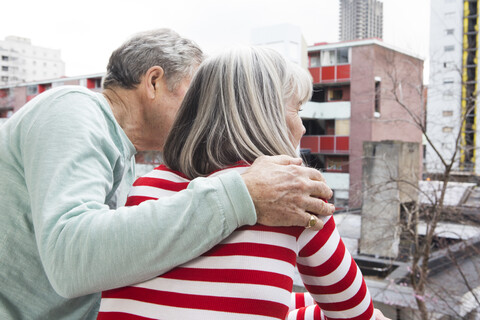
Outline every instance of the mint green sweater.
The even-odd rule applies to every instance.
[[[253,204],[241,177],[235,172],[215,178],[193,180],[188,189],[167,199],[147,201],[136,207],[121,207],[134,178],[134,155],[136,150],[114,118],[108,103],[101,94],[92,92],[84,88],[67,86],[50,90],[31,101],[0,127],[0,319],[95,319],[98,308],[100,291],[143,281],[166,271],[203,253],[242,225],[255,223],[256,217]]]

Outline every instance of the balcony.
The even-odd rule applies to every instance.
[[[323,83],[321,84],[336,83],[341,83],[350,82],[351,76],[351,64],[345,64],[343,65],[337,65],[318,67],[314,67],[308,68],[311,74],[313,79],[313,83],[316,84]]]
[[[351,101],[325,102],[313,102],[309,101],[302,107],[302,111],[300,113],[301,118],[310,119],[350,119],[351,115]]]
[[[300,145],[302,149],[309,149],[311,153],[332,154],[349,154],[349,136],[321,135],[323,136],[304,136],[301,140]]]
[[[341,197],[348,198],[348,193],[350,180],[350,176],[349,173],[340,173],[322,172],[327,184],[330,188],[334,190],[338,190],[336,196]],[[342,192],[340,190],[346,190]]]

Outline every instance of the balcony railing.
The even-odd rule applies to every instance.
[[[322,172],[322,174],[326,180],[327,184],[331,189],[336,190],[349,190],[349,187],[350,177],[349,173],[340,173]],[[346,197],[348,198],[348,191]]]
[[[310,149],[311,153],[332,154],[349,154],[349,136],[320,135],[322,136],[304,136],[301,140],[300,145],[302,149]]]
[[[300,113],[300,117],[307,119],[350,119],[351,115],[351,101],[325,102],[314,102],[308,101],[306,105],[302,107],[302,111]]]
[[[315,67],[309,68],[309,70],[312,76],[314,84],[323,83],[336,83],[349,82],[351,78],[351,67],[349,63],[344,65],[340,65],[319,67]]]

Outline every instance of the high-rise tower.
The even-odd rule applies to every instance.
[[[340,0],[340,40],[344,41],[369,38],[383,38],[383,3],[376,0]]]
[[[477,154],[480,147],[480,142],[478,138],[478,74],[479,24],[480,0],[450,0],[441,2],[431,1],[430,52],[430,73],[427,106],[427,135],[434,145],[436,149],[428,144],[426,150],[426,168],[428,173],[440,173],[444,171],[444,165],[437,153],[447,160],[454,159],[452,171],[480,175],[480,160]]]

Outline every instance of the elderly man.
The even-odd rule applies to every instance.
[[[80,87],[62,87],[50,90],[31,101],[0,128],[0,242],[0,319],[95,319],[98,309],[100,291],[143,281],[166,271],[205,252],[241,225],[259,223],[276,226],[310,226],[317,229],[322,227],[314,214],[331,214],[335,208],[317,198],[330,198],[332,194],[318,171],[298,166],[300,160],[287,157],[263,157],[257,160],[245,174],[231,173],[215,178],[200,178],[193,181],[187,189],[167,199],[147,201],[136,207],[121,207],[134,178],[134,154],[143,150],[162,150],[166,137],[192,76],[203,58],[201,50],[192,42],[167,29],[160,29],[136,35],[114,51],[108,64],[103,93],[95,93]],[[205,233],[207,223],[209,232]]]

